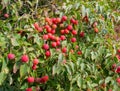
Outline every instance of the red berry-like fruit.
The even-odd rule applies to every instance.
[[[43,30],[40,26],[37,30],[38,32],[42,32]]]
[[[40,78],[40,83],[46,83],[49,79],[49,77],[48,76],[44,76]]]
[[[40,29],[39,28],[39,26],[37,22],[33,24],[36,30]]]
[[[60,38],[61,40],[65,40],[67,38],[63,35],[61,35]]]
[[[34,77],[28,77],[27,79],[28,83],[33,83],[34,81]]]
[[[56,47],[57,46],[56,42],[52,42],[51,45],[52,47]]]
[[[73,29],[72,25],[68,25],[67,28],[68,30],[72,30]]]
[[[117,67],[115,72],[118,73],[120,73],[120,66]]]
[[[74,42],[72,43],[76,42],[76,38],[71,38],[71,42]]]
[[[72,34],[75,35],[77,35],[77,31],[76,30],[72,30]]]
[[[48,40],[48,35],[46,33],[44,36],[43,34],[43,39],[46,40]]]
[[[46,51],[45,53],[46,57],[50,57],[51,56],[51,52],[50,51]]]
[[[67,48],[65,46],[63,49],[62,47],[62,52],[65,53],[67,52]]]
[[[15,59],[15,55],[11,53],[10,52],[7,56],[9,60],[11,60]]]
[[[70,22],[74,24],[75,23],[75,19],[71,18],[70,21]]]
[[[112,67],[112,69],[115,69],[116,68],[116,64],[113,64]]]
[[[52,26],[52,29],[56,29],[57,27],[56,23],[55,25],[54,23]]]
[[[28,62],[29,61],[29,57],[28,56],[24,54],[23,56],[22,54],[21,61],[24,62]]]
[[[98,33],[99,31],[97,27],[95,27],[94,30],[95,33]]]
[[[43,44],[43,47],[41,47],[45,50],[48,50],[49,49],[49,45],[47,44]]]
[[[32,88],[27,88],[26,91],[32,91]]]
[[[62,16],[62,21],[66,21],[67,20],[67,16]]]
[[[120,78],[118,78],[117,77],[116,82],[120,84]]]
[[[7,14],[4,14],[5,19],[6,18],[9,18],[9,14],[5,13]]]
[[[33,64],[36,65],[40,62],[39,61],[36,57],[33,61]]]
[[[62,34],[65,34],[65,30],[60,30],[61,35]]]
[[[80,55],[82,54],[82,51],[78,51],[77,54]]]
[[[82,30],[80,33],[80,37],[84,37],[84,32]]]
[[[118,49],[117,52],[120,53],[120,49]]]
[[[57,46],[59,46],[60,45],[60,41],[56,41]]]
[[[35,70],[36,70],[37,67],[38,66],[33,64],[32,69]]]

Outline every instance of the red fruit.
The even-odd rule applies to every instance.
[[[80,33],[80,37],[84,37],[84,32],[82,30]]]
[[[36,70],[37,67],[38,66],[33,64],[32,69],[35,70]]]
[[[60,38],[59,37],[55,37],[55,41],[60,41]]]
[[[40,78],[40,83],[46,83],[49,79],[49,77],[48,76],[44,76]]]
[[[51,35],[50,38],[51,40],[55,40],[55,36],[53,35]]]
[[[35,78],[35,82],[39,83],[40,82],[40,78]]]
[[[116,68],[116,64],[113,64],[112,67],[112,69],[115,69]]]
[[[46,17],[45,20],[47,22],[49,22],[51,19],[48,17]]]
[[[42,32],[44,30],[40,27],[38,27],[37,31],[40,32]]]
[[[60,30],[61,34],[65,34],[65,30],[61,30],[61,32]]]
[[[50,51],[46,51],[45,53],[46,57],[50,57],[51,55]]]
[[[82,54],[82,51],[78,51],[77,54],[80,55]]]
[[[39,26],[37,22],[33,24],[35,25],[34,26],[37,31],[39,28]]]
[[[67,52],[67,48],[65,46],[63,49],[62,47],[62,52],[65,53]]]
[[[56,22],[59,23],[61,22],[61,19],[60,18],[56,18]]]
[[[118,66],[116,70],[116,73],[120,73],[120,66]]]
[[[62,21],[66,21],[67,20],[67,16],[62,16]]]
[[[71,42],[74,42],[72,43],[76,42],[76,38],[71,38]]]
[[[60,25],[60,28],[63,28],[64,26],[64,24],[62,22]]]
[[[61,35],[60,38],[61,40],[65,40],[67,38],[63,35]]]
[[[52,18],[52,22],[55,24],[57,24],[57,22],[56,18]]]
[[[78,20],[77,20],[73,23],[76,25],[78,25]]]
[[[77,35],[77,31],[76,30],[72,30],[72,34],[75,35]]]
[[[117,77],[116,82],[120,84],[120,78],[118,78]]]
[[[7,57],[8,57],[9,60],[11,60],[15,59],[15,55],[11,53],[9,53]]]
[[[53,29],[53,31],[52,29],[50,33],[52,34],[55,34],[56,31]]]
[[[45,50],[48,50],[49,49],[49,45],[47,44],[43,44],[43,47],[41,47]]]
[[[29,57],[28,56],[24,54],[23,56],[22,54],[21,61],[24,62],[28,62],[29,61]]]
[[[65,34],[68,34],[69,32],[68,28],[67,30],[66,28],[64,31]]]
[[[120,49],[118,49],[117,52],[120,53]]]
[[[32,91],[32,88],[27,88],[26,91]]]
[[[33,64],[36,65],[40,62],[39,61],[36,57],[33,61]]]
[[[34,81],[34,77],[28,77],[27,79],[28,83],[33,83]]]
[[[56,41],[57,46],[59,46],[60,45],[60,41]]]
[[[117,58],[120,62],[120,55],[116,55]]]
[[[72,48],[70,51],[73,55],[74,51]]]
[[[48,40],[48,35],[46,33],[44,36],[43,34],[43,39],[46,40]]]
[[[74,47],[77,49],[80,47],[77,45]]]
[[[56,47],[57,46],[56,42],[53,42],[51,43],[52,47]]]
[[[95,33],[98,33],[99,31],[97,27],[94,28]]]
[[[75,19],[71,18],[70,21],[70,22],[74,24],[75,23]]]
[[[110,91],[112,91],[112,89],[107,90]]]
[[[68,25],[67,28],[68,30],[72,30],[73,29],[72,25]]]
[[[50,27],[45,30],[49,33],[51,33],[52,30],[51,27]]]
[[[7,14],[4,14],[4,17],[7,18],[9,17],[9,14],[5,13]]]
[[[57,27],[56,23],[55,25],[54,23],[52,26],[52,29],[56,29]]]

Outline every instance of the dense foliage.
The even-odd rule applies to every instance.
[[[120,32],[119,26],[120,24],[120,4],[119,0],[57,0],[2,0],[0,6],[0,68],[0,91],[62,91],[119,91],[120,85],[120,62],[119,64],[120,56],[120,42],[119,44],[120,36],[119,38]]]

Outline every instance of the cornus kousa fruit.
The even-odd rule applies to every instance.
[[[120,66],[117,67],[115,72],[118,73],[120,73]]]
[[[78,51],[77,54],[80,55],[82,54],[82,51]]]
[[[43,39],[46,40],[48,40],[48,35],[46,33],[44,36],[43,34]]]
[[[118,78],[117,77],[116,82],[120,84],[120,78]]]
[[[39,61],[36,57],[33,61],[33,64],[36,65],[40,62]]]
[[[39,26],[37,22],[33,24],[36,30],[40,29],[39,28]]]
[[[49,77],[48,76],[44,76],[40,78],[40,83],[46,83],[49,79]]]
[[[47,44],[43,44],[43,47],[41,47],[45,50],[48,50],[49,49],[49,45]]]
[[[77,31],[76,30],[72,30],[72,34],[75,35],[77,35]]]
[[[46,57],[50,57],[51,55],[50,51],[46,51],[45,53]]]
[[[22,55],[21,60],[23,62],[28,62],[29,60],[29,59],[28,55],[24,55],[26,54]]]
[[[5,19],[6,18],[9,18],[9,14],[5,13],[7,14],[4,14]]]
[[[84,32],[82,30],[80,33],[80,37],[84,37]]]
[[[68,25],[67,28],[68,30],[72,30],[73,29],[72,25]]]
[[[52,42],[51,45],[52,47],[56,47],[57,46],[56,42]]]
[[[72,43],[76,42],[76,38],[71,38],[71,42],[74,42]]]
[[[34,81],[34,77],[28,77],[27,79],[28,83],[33,83]]]
[[[65,46],[63,49],[62,47],[62,52],[65,53],[67,52],[67,48]]]
[[[35,70],[37,69],[37,65],[33,64],[32,69]]]
[[[7,56],[9,60],[11,60],[15,59],[15,55],[11,53],[10,52]]]
[[[117,52],[120,53],[120,49],[118,49]]]
[[[62,21],[66,21],[67,20],[67,16],[62,16]]]
[[[32,88],[27,88],[26,91],[32,91]]]
[[[99,31],[97,27],[95,27],[94,30],[95,33],[98,33]]]
[[[61,40],[65,40],[67,38],[63,35],[61,35],[60,38]]]

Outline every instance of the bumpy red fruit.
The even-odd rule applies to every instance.
[[[76,30],[72,30],[72,34],[75,35],[77,35],[77,31]]]
[[[7,57],[8,57],[9,60],[11,60],[15,59],[15,55],[11,53],[9,53]]]
[[[71,42],[74,42],[72,43],[76,42],[76,38],[71,38]]]
[[[37,22],[33,24],[35,25],[34,26],[37,31],[39,28],[39,26]]]
[[[51,55],[50,51],[46,51],[45,53],[46,57],[50,57]]]
[[[63,35],[61,35],[60,38],[61,40],[65,40],[67,38]]]
[[[78,51],[77,54],[80,55],[82,54],[82,51]]]
[[[4,14],[4,17],[7,18],[9,17],[9,14],[5,13],[7,14]]]
[[[44,76],[40,78],[40,83],[46,83],[49,79],[49,77],[48,76]]]
[[[116,69],[116,73],[120,73],[120,67],[119,65]]]
[[[56,47],[57,46],[56,42],[52,42],[51,45],[52,47]]]
[[[34,81],[34,77],[28,77],[27,79],[28,83],[33,83]]]
[[[63,49],[62,47],[62,52],[65,53],[67,52],[67,48],[65,46]]]
[[[37,69],[37,65],[34,65],[33,63],[32,69],[35,70]]]
[[[67,20],[67,16],[62,16],[62,21],[66,21]]]
[[[36,57],[33,61],[33,64],[36,65],[40,62],[39,61]]]
[[[24,62],[28,62],[29,61],[29,57],[28,56],[24,54],[23,56],[22,54],[21,61]]]
[[[84,32],[82,30],[80,33],[80,37],[84,37]]]
[[[120,78],[118,78],[117,77],[116,82],[120,84]]]
[[[32,88],[27,88],[26,91],[32,91]]]
[[[72,25],[68,25],[67,28],[68,30],[72,30],[73,29]]]
[[[43,44],[43,47],[41,47],[45,50],[48,50],[49,49],[49,45],[47,44]]]
[[[118,49],[117,52],[120,53],[120,49]]]
[[[48,40],[48,35],[46,33],[44,36],[43,34],[43,39],[46,40]]]

